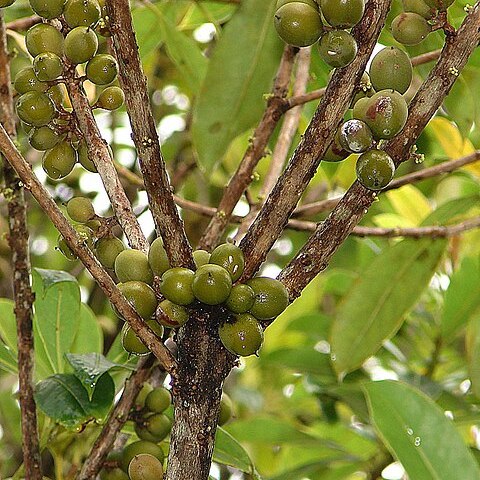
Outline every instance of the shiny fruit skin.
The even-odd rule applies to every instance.
[[[95,245],[95,250],[96,256],[99,261],[104,267],[109,269],[113,269],[116,257],[123,251],[125,250],[125,246],[120,238],[114,237],[109,238],[102,238],[97,241]]]
[[[237,281],[242,275],[244,270],[245,262],[242,250],[236,245],[229,243],[220,245],[214,249],[210,257],[209,263],[218,265],[227,270],[230,274],[233,282]]]
[[[205,250],[199,250],[195,250],[193,253],[193,257],[196,267],[197,268],[202,267],[201,266],[206,264],[209,263],[211,254]]]
[[[103,90],[99,96],[97,102],[97,106],[100,108],[111,111],[115,110],[121,107],[125,100],[125,96],[123,91],[119,87],[115,86],[111,86]]]
[[[96,54],[98,47],[98,39],[95,31],[89,27],[79,26],[71,30],[67,35],[65,39],[65,54],[72,64],[81,64],[87,62]]]
[[[145,399],[145,407],[151,412],[158,413],[162,413],[171,405],[172,401],[171,394],[169,390],[163,387],[157,387],[150,392]]]
[[[52,121],[56,113],[54,105],[48,96],[43,93],[35,91],[29,91],[19,97],[16,104],[16,108],[17,114],[22,121],[35,127],[40,127],[46,125]]]
[[[162,462],[150,454],[138,454],[131,461],[128,468],[128,473],[130,480],[159,480],[163,478],[163,469]]]
[[[436,9],[431,7],[423,0],[402,0],[403,8],[404,12],[410,12],[415,13],[422,16],[427,20],[431,19],[435,14]]]
[[[386,47],[376,54],[371,63],[369,73],[371,82],[375,90],[379,91],[387,89],[393,89],[401,94],[405,93],[410,86],[413,74],[413,68],[409,57],[405,52],[395,47]]]
[[[88,171],[93,173],[97,173],[97,170],[93,161],[89,158],[88,153],[88,149],[86,143],[82,140],[79,145],[77,150],[78,154],[78,160],[79,162],[82,166],[84,168]]]
[[[385,151],[373,149],[364,153],[357,159],[356,170],[358,181],[366,188],[372,190],[380,190],[386,187],[392,179],[395,171],[395,166],[393,161],[391,158]]]
[[[254,316],[247,313],[235,315],[235,319],[232,323],[228,322],[221,325],[218,330],[219,336],[225,348],[230,352],[236,355],[245,356],[256,354],[262,345],[264,336],[262,327]]]
[[[49,177],[55,180],[61,179],[67,176],[73,169],[77,160],[76,152],[70,144],[70,143],[66,141],[60,142],[51,149],[45,152],[42,159],[42,167]]]
[[[364,13],[365,5],[364,0],[321,0],[321,10],[325,19],[332,27],[341,28],[350,28],[357,24],[361,19]]]
[[[123,451],[120,466],[124,472],[128,472],[128,467],[132,459],[137,455],[144,454],[148,454],[152,455],[158,459],[162,464],[164,459],[164,452],[160,446],[152,442],[140,440],[141,441],[134,442],[126,446]]]
[[[152,318],[157,306],[157,300],[153,289],[145,283],[140,281],[129,281],[127,282],[118,284],[118,288],[142,318],[148,320]]]
[[[323,30],[323,26],[320,15],[316,9],[305,3],[297,2],[291,2],[280,7],[276,12],[274,18],[275,27],[279,36],[288,44],[299,47],[304,47],[314,44],[319,38]]]
[[[15,77],[14,84],[14,89],[20,94],[26,93],[30,91],[45,92],[49,89],[49,85],[38,79],[33,68],[31,67],[26,67],[18,72]]]
[[[339,162],[345,160],[351,153],[343,148],[340,142],[339,134],[339,130],[337,130],[333,141],[330,145],[322,160],[328,162]]]
[[[319,53],[321,58],[330,66],[334,68],[341,68],[350,64],[356,56],[357,50],[357,43],[351,34],[344,30],[332,30],[322,36],[318,44]]]
[[[162,413],[155,413],[148,416],[145,420],[145,424],[146,428],[155,440],[156,442],[160,442],[165,439],[171,430],[172,424],[170,420],[167,416]]]
[[[255,298],[255,294],[252,288],[245,284],[240,284],[233,287],[228,298],[225,302],[227,307],[231,312],[236,313],[244,313],[250,310],[254,303]]]
[[[51,19],[59,17],[63,12],[65,4],[65,0],[29,0],[30,5],[33,11],[43,18],[47,19]]]
[[[118,70],[118,66],[116,60],[111,55],[105,54],[97,54],[87,63],[86,70],[87,78],[93,83],[97,85],[106,85],[114,81],[117,76]]]
[[[308,5],[318,11],[319,6],[315,0],[277,0],[276,6],[275,9],[277,10],[284,5],[288,3],[303,3]]]
[[[150,353],[150,351],[146,345],[139,338],[131,327],[127,324],[125,324],[122,329],[122,345],[125,350],[130,354],[140,356],[145,355]],[[155,320],[148,320],[147,324],[154,332],[160,339],[163,335],[163,326],[159,325]]]
[[[189,269],[180,267],[176,267],[166,271],[162,276],[159,290],[165,297],[165,298],[178,305],[190,305],[195,299],[195,297],[192,289],[192,285],[195,273]]]
[[[114,267],[116,274],[120,282],[135,281],[140,281],[151,285],[153,281],[153,273],[150,267],[147,256],[141,251],[134,249],[126,249],[117,256]]]
[[[135,400],[135,408],[140,409],[144,408],[145,404],[146,398],[148,395],[153,389],[152,385],[148,383],[144,383],[141,390],[140,391]]]
[[[260,320],[269,320],[276,317],[285,310],[289,303],[288,293],[285,287],[280,281],[266,277],[256,277],[246,282],[253,290],[255,294],[254,304],[250,310],[250,313],[256,318]]]
[[[41,151],[45,151],[51,149],[63,139],[64,135],[58,135],[54,130],[47,126],[43,126],[32,129],[29,134],[29,142],[31,146],[37,150]]]
[[[160,276],[171,267],[165,250],[163,244],[163,240],[159,237],[152,242],[148,254],[148,260],[151,268],[154,274]]]
[[[58,78],[62,74],[63,70],[63,63],[61,59],[56,54],[49,52],[45,52],[35,57],[33,64],[35,74],[40,81],[52,81]]]
[[[410,46],[416,45],[423,41],[431,31],[431,28],[425,18],[415,13],[405,12],[394,18],[391,25],[392,35],[399,43]]]
[[[220,405],[220,409],[218,421],[218,426],[222,426],[228,422],[231,418],[233,414],[233,403],[229,396],[225,393],[223,393],[221,398]]]
[[[365,122],[357,119],[353,119],[345,122],[340,129],[340,142],[343,148],[353,153],[361,153],[372,147],[373,142],[373,136],[371,130]]]
[[[27,31],[25,39],[27,49],[31,56],[35,57],[40,54],[46,52],[50,52],[55,54],[60,57],[63,55],[64,47],[64,38],[61,32],[54,27],[48,24],[40,23],[32,27]]]
[[[68,202],[66,208],[68,214],[71,219],[76,222],[81,223],[85,223],[94,218],[96,214],[92,203],[90,199],[85,197],[72,197]]]
[[[57,239],[57,245],[58,249],[68,260],[73,261],[77,259],[78,258],[70,248],[67,243],[65,239],[61,236],[60,235]]]
[[[159,305],[161,309],[165,314],[168,318],[163,317],[165,316],[161,316],[157,319],[162,325],[168,328],[179,328],[187,322],[189,318],[189,314],[185,307],[178,305],[174,303],[169,300],[163,300]]]
[[[196,270],[192,284],[192,290],[196,298],[201,302],[208,305],[217,305],[223,303],[229,297],[232,287],[232,279],[229,272],[224,268],[215,264],[206,264]]]
[[[71,29],[80,26],[84,26],[88,27],[97,23],[100,17],[101,13],[100,7],[97,0],[67,0],[64,10],[64,17],[66,22]]]

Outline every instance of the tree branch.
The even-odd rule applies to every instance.
[[[18,31],[26,31],[34,25],[42,22],[42,17],[35,15],[23,18],[17,19],[7,23],[6,26],[7,30]]]

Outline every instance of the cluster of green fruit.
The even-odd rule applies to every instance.
[[[82,81],[86,79],[98,86],[105,86],[93,107],[114,110],[120,107],[124,101],[124,93],[118,86],[110,85],[117,77],[118,68],[116,60],[109,54],[97,54],[99,43],[97,35],[94,29],[105,15],[105,4],[96,0],[29,0],[33,10],[46,19],[62,18],[62,31],[47,23],[36,24],[27,31],[25,39],[27,49],[32,58],[32,66],[21,69],[14,78],[14,87],[19,96],[16,103],[16,111],[23,124],[31,146],[40,151],[44,151],[42,162],[43,168],[49,177],[56,180],[63,178],[71,172],[78,161],[88,171],[96,172],[96,168],[87,151],[87,146],[78,130],[75,117],[67,105],[66,90],[64,84],[67,76],[76,75],[75,81]],[[84,64],[85,77],[81,77],[75,69],[80,64]]]
[[[357,52],[357,44],[350,32],[346,30],[357,24],[363,16],[365,5],[364,0],[277,0],[276,11],[274,18],[275,27],[280,37],[287,43],[299,47],[309,46],[318,41],[319,56],[332,68],[341,68],[352,62]],[[321,17],[328,23],[331,27],[325,27]]]

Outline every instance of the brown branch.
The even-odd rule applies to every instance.
[[[121,429],[128,419],[128,415],[145,381],[149,378],[154,360],[154,356],[150,355],[142,358],[138,361],[137,368],[126,381],[123,392],[119,400],[110,413],[103,427],[81,469],[76,480],[90,480],[96,478]]]
[[[217,213],[212,219],[199,242],[199,248],[210,250],[215,247],[229,222],[233,209],[252,180],[252,175],[257,164],[264,155],[269,140],[284,111],[284,99],[287,93],[294,61],[298,49],[287,45],[284,50],[271,95],[268,100],[267,107],[260,121],[253,134],[252,139],[235,173],[226,187],[217,209]]]
[[[407,122],[401,133],[387,143],[385,150],[391,155],[397,165],[409,159],[411,148],[422,131],[440,106],[480,40],[480,7],[479,2],[470,10],[456,34],[447,37],[446,42],[438,61],[410,104]],[[326,220],[318,228],[298,254],[280,273],[279,279],[284,282],[292,300],[299,296],[304,287],[321,271],[325,269],[334,253],[359,222],[376,197],[376,193],[364,188],[356,181]]]
[[[119,66],[119,75],[120,83],[125,94],[127,110],[132,128],[134,140],[153,218],[155,223],[157,234],[162,237],[170,262],[174,266],[183,266],[194,268],[192,249],[186,236],[182,220],[174,202],[164,160],[162,154],[153,114],[151,109],[146,80],[141,64],[130,12],[129,0],[108,0],[107,5],[111,21],[114,47]]]
[[[315,173],[321,160],[325,154],[345,113],[349,107],[359,81],[369,59],[385,21],[390,5],[390,0],[370,0],[367,4],[363,18],[352,31],[359,44],[357,55],[351,64],[344,68],[336,69],[323,98],[315,114],[291,160],[241,244],[246,260],[243,279],[248,279],[256,272],[268,252],[283,230],[300,197]]]
[[[28,242],[29,234],[27,226],[27,208],[22,184],[11,166],[6,162],[3,168],[5,181],[5,197],[8,203],[9,231],[8,242],[12,253],[13,275],[13,285],[17,331],[18,361],[19,389],[19,400],[21,412],[21,420],[23,459],[26,477],[32,480],[42,480],[42,468],[33,381],[34,363],[34,340],[33,336],[32,309],[34,297],[31,287],[30,278],[31,271]],[[11,138],[15,138],[16,134],[13,100],[10,77],[10,65],[7,45],[6,26],[4,21],[3,12],[0,11],[0,121]]]
[[[16,171],[24,185],[31,193],[57,229],[65,239],[69,247],[82,262],[117,310],[121,317],[125,319],[141,340],[158,359],[161,365],[171,374],[174,370],[177,363],[168,350],[154,333],[137,313],[119,290],[112,279],[100,264],[87,246],[80,238],[75,230],[60,210],[48,191],[41,183],[33,172],[31,167],[26,161],[9,138],[4,129],[0,126],[0,150]]]
[[[26,31],[34,25],[42,22],[42,17],[35,15],[32,16],[18,19],[17,19],[7,23],[6,26],[7,30],[18,31]]]

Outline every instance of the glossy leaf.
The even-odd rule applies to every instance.
[[[244,448],[236,441],[234,437],[220,427],[216,431],[215,448],[213,456],[213,460],[222,464],[231,466],[247,473],[251,473],[254,471],[254,467],[248,454]]]
[[[412,185],[406,185],[399,189],[396,189],[386,192],[386,196],[394,208],[396,212],[409,221],[413,225],[419,225],[426,216],[431,212],[431,208],[427,199],[420,191],[420,190]]]
[[[115,385],[111,376],[107,373],[100,376],[94,388],[89,407],[89,414],[98,421],[103,421],[107,416],[112,406],[115,395]]]
[[[89,306],[84,304],[81,304],[77,330],[74,341],[69,352],[76,353],[103,352],[103,333],[99,323],[95,315]]]
[[[375,427],[387,446],[403,465],[410,478],[417,480],[451,480],[458,477],[461,471],[461,478],[470,479],[480,478],[480,468],[469,451],[452,421],[448,419],[433,401],[422,393],[412,387],[400,382],[388,381],[369,382],[364,386],[372,420]]]

